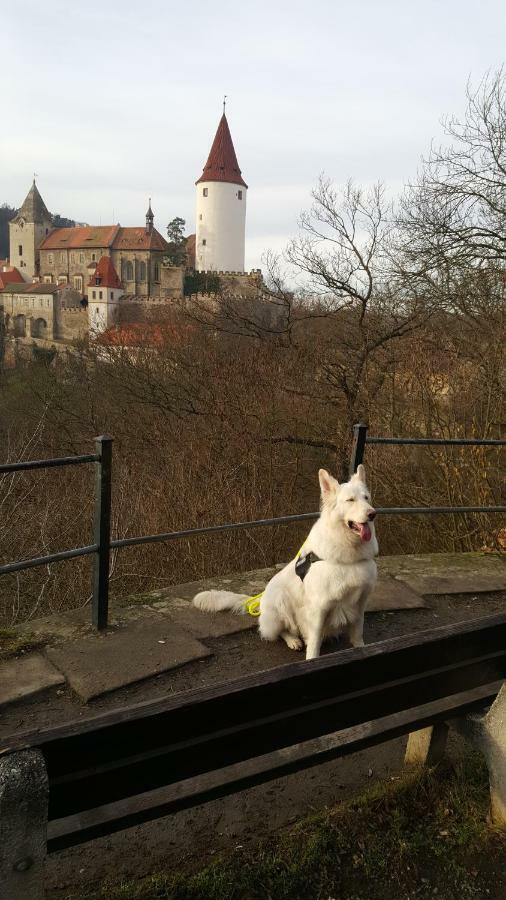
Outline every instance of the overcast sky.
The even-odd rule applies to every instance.
[[[0,127],[0,201],[20,206],[36,171],[39,188],[50,211],[94,224],[142,225],[150,195],[157,227],[164,235],[167,222],[178,215],[186,219],[188,233],[195,229],[195,181],[201,174],[221,113],[223,93],[228,95],[227,114],[242,173],[249,186],[246,234],[246,267],[259,267],[265,249],[280,250],[296,231],[297,214],[309,203],[309,191],[322,171],[340,183],[351,177],[365,184],[381,178],[395,195],[413,174],[432,137],[441,137],[442,116],[463,111],[467,78],[478,82],[488,68],[495,69],[503,63],[506,16],[505,0],[270,0],[191,2],[120,0],[19,0],[2,6],[0,18],[0,57],[2,65],[2,95]]]

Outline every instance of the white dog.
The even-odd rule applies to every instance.
[[[282,638],[291,650],[300,650],[306,644],[306,660],[319,656],[322,640],[345,632],[353,647],[363,646],[363,627],[366,602],[375,584],[377,572],[374,558],[379,553],[373,522],[376,515],[366,483],[364,466],[360,465],[350,481],[340,485],[326,470],[319,470],[321,494],[321,514],[311,530],[298,557],[289,563],[268,582],[260,602],[259,630],[262,638],[271,641]],[[193,600],[195,606],[204,611],[232,610],[237,613],[246,613],[246,597],[226,591],[211,590],[198,593]]]

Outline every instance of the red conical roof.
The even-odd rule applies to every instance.
[[[103,255],[98,263],[94,273],[90,279],[89,286],[95,286],[97,283],[96,279],[99,278],[101,287],[116,288],[121,288],[121,283],[113,264],[110,258]]]
[[[223,113],[202,175],[196,183],[207,182],[226,182],[248,186],[242,178],[225,113]]]

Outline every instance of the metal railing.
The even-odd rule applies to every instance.
[[[95,454],[56,458],[0,465],[0,475],[24,471],[95,463],[94,544],[0,566],[0,574],[7,574],[82,556],[93,554],[92,624],[99,630],[106,629],[108,621],[108,601],[109,579],[112,454],[112,438],[106,434],[95,438]]]
[[[93,555],[92,624],[99,630],[106,629],[108,622],[110,550],[119,548],[170,541],[194,536],[315,520],[320,512],[314,512],[234,523],[230,523],[114,540],[110,539],[111,506],[112,438],[106,434],[95,439],[95,454],[0,465],[0,474],[37,469],[84,464],[94,462],[95,467],[94,543],[87,546],[11,563],[0,566],[0,575],[12,573],[86,555]],[[362,462],[367,444],[405,445],[506,446],[506,440],[484,439],[390,438],[368,436],[366,424],[358,423],[354,429],[349,469],[350,477]],[[506,513],[506,506],[442,506],[438,507],[393,507],[377,508],[377,513],[384,515],[406,515],[463,513]]]

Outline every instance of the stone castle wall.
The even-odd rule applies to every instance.
[[[65,342],[71,342],[74,340],[78,340],[86,338],[89,332],[88,313],[87,308],[77,307],[62,307],[60,311],[58,334],[58,339]]]
[[[164,266],[161,267],[160,276],[160,294],[163,297],[178,298],[183,298],[184,286],[184,267],[180,266]]]

